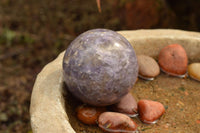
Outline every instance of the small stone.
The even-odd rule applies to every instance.
[[[184,92],[187,97],[188,95],[190,94],[186,91]]]
[[[137,131],[137,125],[131,118],[124,114],[113,112],[105,112],[103,113],[99,116],[98,123],[99,126],[103,131],[111,133],[113,132],[116,133],[121,133]]]
[[[82,105],[78,106],[76,110],[77,112],[77,118],[82,122],[89,125],[93,125],[97,124],[97,120],[100,114],[106,111],[106,108],[104,107],[95,107],[87,105],[83,104],[85,105]]]
[[[138,110],[137,105],[137,103],[135,99],[132,95],[133,94],[129,93],[121,99],[119,103],[113,105],[112,108],[114,111],[122,113],[128,115],[130,117],[134,117],[138,115],[137,110]]]
[[[156,123],[159,118],[164,114],[165,110],[164,106],[159,102],[148,100],[140,100],[138,103],[138,109],[140,120],[145,123],[150,124]]]
[[[196,120],[196,123],[199,124],[200,124],[200,119]]]
[[[140,55],[136,58],[138,58],[139,72],[139,77],[140,77],[144,79],[150,80],[157,76],[158,74],[159,76],[160,70],[158,63],[151,57],[144,55]]]
[[[172,44],[167,46],[162,49],[161,50],[159,54],[158,61],[158,62],[160,66],[162,71],[170,75],[175,76],[181,77],[185,77],[186,71],[187,73],[187,68],[188,60],[187,55],[185,50],[181,45],[177,44]]]
[[[200,81],[200,63],[193,63],[189,65],[188,68],[188,73],[190,77],[196,80]]]
[[[169,122],[168,124],[167,122],[164,126],[165,129],[168,129],[170,126]]]

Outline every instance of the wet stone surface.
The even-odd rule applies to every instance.
[[[157,62],[152,57],[144,55],[138,55],[137,58],[138,58],[139,72],[139,77],[143,79],[151,80],[152,79],[160,74],[160,68]]]
[[[189,65],[188,68],[188,73],[190,77],[196,80],[200,81],[200,63],[193,63]]]
[[[187,70],[188,60],[187,55],[185,50],[181,45],[177,44],[172,44],[165,47],[160,51],[158,61],[161,68],[161,70],[170,75],[175,76],[184,76],[186,74]]]
[[[106,111],[106,108],[104,107],[97,107],[91,106],[84,104],[79,106],[78,106],[76,110],[77,112],[77,118],[82,122],[89,125],[93,125],[97,124],[97,120],[100,114]]]
[[[140,120],[145,123],[150,124],[156,123],[159,118],[164,114],[165,110],[164,106],[159,102],[150,100],[140,100],[138,103],[138,109]]]
[[[112,132],[116,133],[120,133],[124,132],[125,133],[133,133],[137,131],[137,125],[131,118],[126,115],[120,113],[110,112],[105,112],[103,113],[99,116],[98,123],[99,126],[103,131],[112,133]]]
[[[137,103],[137,102],[131,93],[129,93],[121,99],[119,103],[112,105],[111,109],[112,107],[112,111],[113,110],[117,112],[118,112],[128,115],[130,117],[136,117],[138,115],[137,110],[138,110]]]
[[[86,32],[77,37],[70,45],[66,51],[63,61],[64,79],[71,93],[84,102],[92,105],[101,106],[110,105],[115,103],[119,101],[123,96],[127,94],[134,84],[137,78],[138,74],[138,68],[137,59],[134,51],[130,43],[122,36],[114,31],[102,29],[94,29]]]

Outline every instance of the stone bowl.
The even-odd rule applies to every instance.
[[[77,132],[73,129],[69,119],[71,115],[67,112],[71,105],[70,102],[74,100],[70,95],[71,101],[66,102],[70,99],[65,97],[68,92],[65,91],[65,87],[63,79],[62,61],[64,53],[63,51],[55,60],[46,65],[38,75],[35,82],[32,93],[30,109],[31,125],[33,133],[45,133],[43,132],[52,133],[73,133]],[[119,31],[120,35],[121,34],[128,39],[135,50],[136,54],[143,54],[148,55],[156,59],[157,59],[160,49],[167,45],[175,43],[181,44],[185,49],[188,55],[189,61],[196,62],[200,62],[200,33],[184,31],[179,30],[163,29],[158,29],[154,30],[147,30],[125,31]]]

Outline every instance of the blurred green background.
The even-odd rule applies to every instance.
[[[40,72],[43,66],[54,59],[59,53],[66,49],[69,43],[79,34],[87,30],[95,28],[106,28],[114,30],[130,30],[145,29],[166,28],[170,28],[194,31],[200,31],[200,0],[101,0],[102,13],[99,13],[95,0],[18,0],[0,0],[0,133],[32,133],[30,124],[29,111],[31,92],[37,73]]]

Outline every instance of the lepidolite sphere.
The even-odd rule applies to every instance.
[[[121,35],[116,32],[110,30],[104,29],[94,29],[83,33],[73,40],[67,49],[64,56],[63,60],[64,80],[70,92],[79,99],[85,103],[98,106],[104,106],[113,104],[119,101],[122,97],[126,95],[133,86],[137,78],[138,74],[138,68],[137,59],[134,51],[130,43]]]

